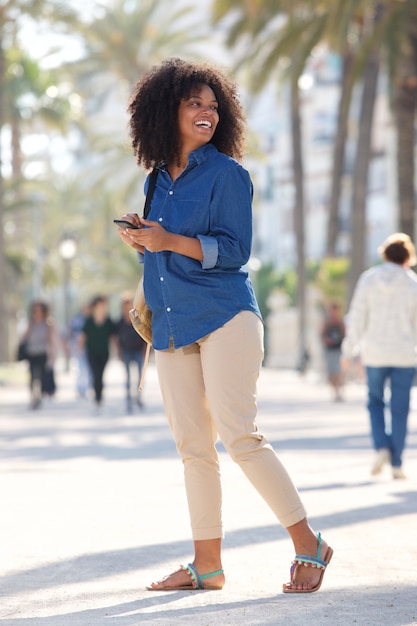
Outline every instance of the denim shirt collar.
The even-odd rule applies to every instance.
[[[213,144],[209,143],[198,148],[190,153],[188,159],[188,163],[186,169],[192,166],[196,165],[200,165],[209,159],[210,155],[214,152],[217,152],[217,148]],[[167,165],[167,161],[163,161],[157,168],[165,172]]]

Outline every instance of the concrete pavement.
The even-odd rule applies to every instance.
[[[170,626],[315,625],[417,626],[417,396],[414,390],[405,468],[409,479],[393,481],[388,470],[375,480],[369,474],[371,455],[364,387],[360,384],[348,384],[345,403],[331,403],[329,389],[313,373],[301,378],[296,372],[263,369],[259,386],[259,424],[280,455],[300,490],[314,528],[321,531],[335,552],[319,593],[286,596],[279,591],[287,577],[293,549],[285,531],[278,526],[273,515],[230,459],[222,451],[225,532],[223,562],[227,578],[225,589],[217,592],[148,592],[144,586],[193,558],[181,467],[165,421],[153,363],[149,368],[144,392],[145,410],[126,415],[124,408],[121,364],[113,361],[106,372],[105,406],[102,415],[95,415],[89,402],[75,400],[73,372],[57,371],[58,396],[35,412],[29,410],[24,371],[21,364],[0,371],[0,517],[0,626]]]

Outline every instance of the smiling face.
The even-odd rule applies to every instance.
[[[213,136],[219,121],[218,104],[213,90],[207,85],[202,85],[194,88],[188,97],[181,100],[178,112],[178,118],[180,138],[182,151],[188,153],[208,143]]]

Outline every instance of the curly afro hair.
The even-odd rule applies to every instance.
[[[154,66],[135,86],[130,99],[127,110],[130,115],[129,131],[137,164],[149,169],[163,162],[170,163],[180,163],[180,140],[178,128],[178,111],[181,100],[188,97],[196,86],[207,85],[213,90],[219,105],[219,122],[211,142],[221,152],[238,160],[242,159],[244,151],[244,136],[246,120],[237,92],[236,84],[216,67],[204,62],[199,63],[189,62],[176,58],[166,59],[160,66]]]

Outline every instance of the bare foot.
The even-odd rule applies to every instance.
[[[149,589],[154,589],[154,590],[175,588],[187,586],[192,588],[192,583],[191,578],[187,570],[182,567],[166,576],[158,582],[152,582],[150,586],[146,587]]]
[[[183,590],[193,590],[194,588],[191,576],[187,567],[181,566],[179,569],[166,576],[160,581],[151,583],[151,585],[146,587],[149,590]],[[207,581],[203,580],[203,589],[221,589],[225,583],[225,577],[223,573],[219,573],[218,575],[211,577]],[[206,573],[203,569],[199,571],[200,575],[204,575]]]
[[[323,569],[303,564],[299,565],[296,564],[293,577],[289,583],[283,584],[283,590],[287,592],[295,592],[315,590],[316,587],[319,588],[324,571]],[[319,558],[327,563],[330,561],[333,552],[326,542],[322,539],[321,549]],[[317,558],[317,546],[316,549],[304,552],[304,554]]]

